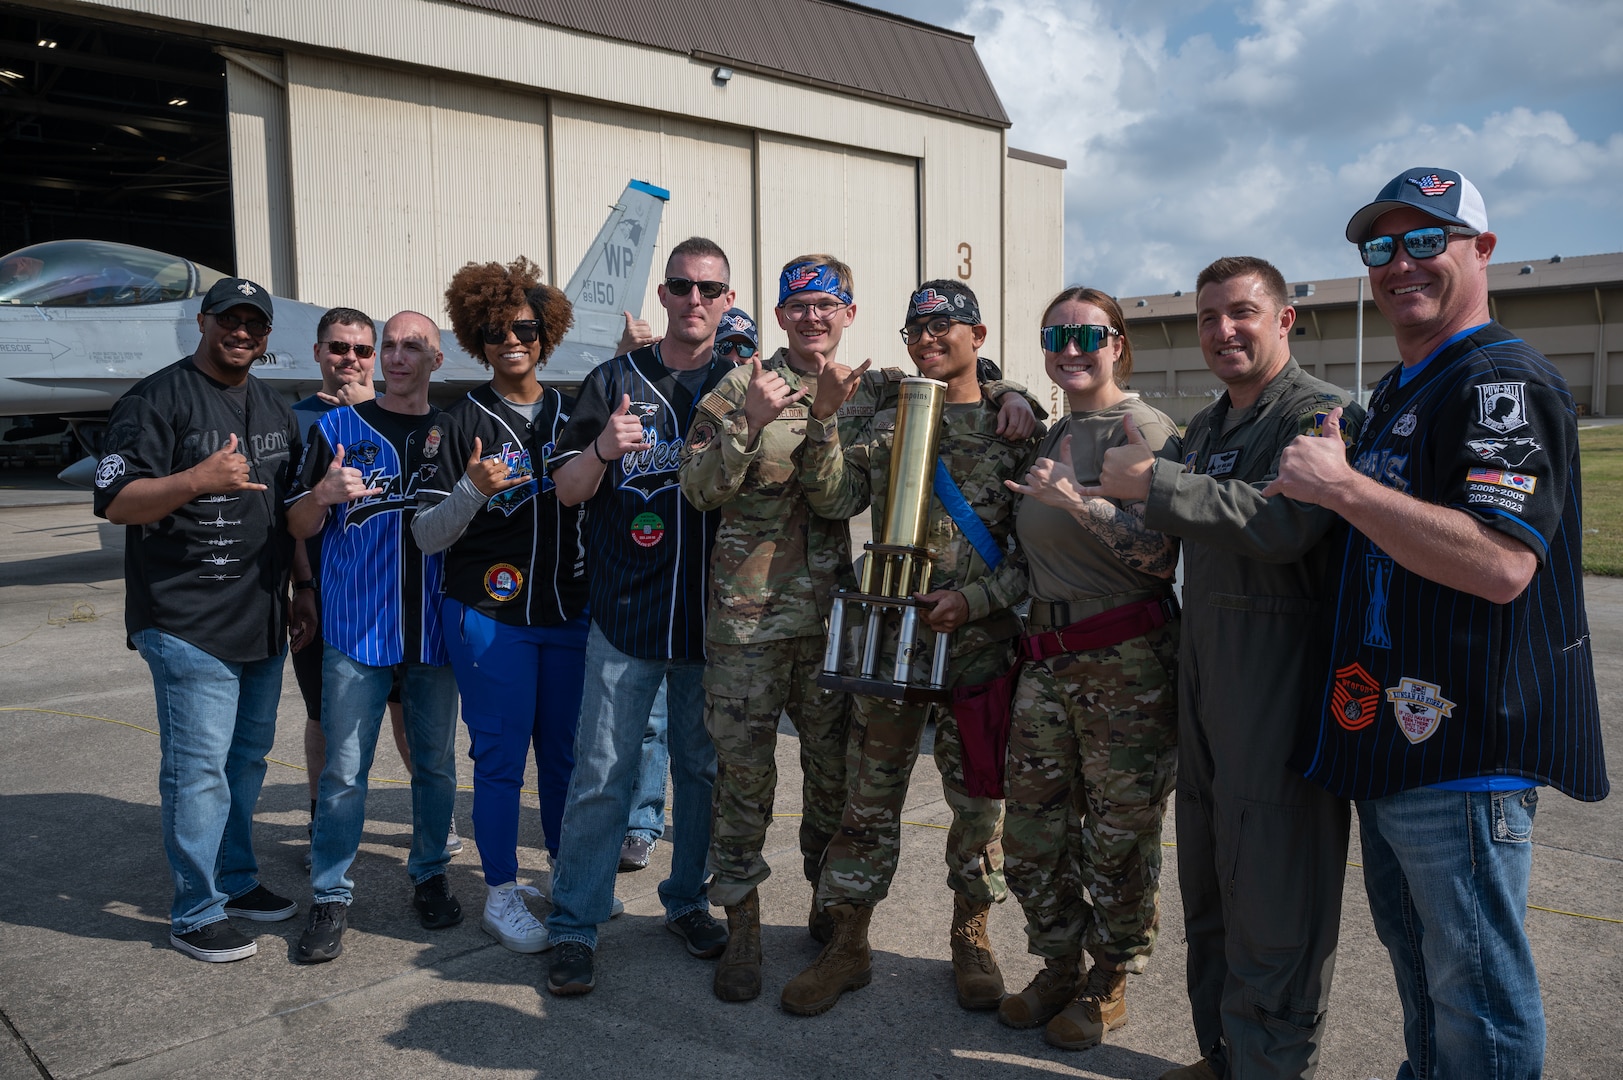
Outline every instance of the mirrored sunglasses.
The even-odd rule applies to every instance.
[[[337,356],[346,356],[353,350],[356,357],[362,360],[373,357],[375,350],[374,345],[364,344],[353,344],[349,342],[328,340],[325,344],[330,354]]]
[[[1097,351],[1111,337],[1119,337],[1121,332],[1110,326],[1095,324],[1064,324],[1041,327],[1041,346],[1046,352],[1061,353],[1068,343],[1074,342],[1082,353]]]
[[[724,357],[735,354],[741,359],[749,359],[754,356],[757,351],[756,347],[745,342],[727,340],[716,343],[715,350],[717,355]]]
[[[1414,229],[1400,235],[1387,235],[1372,237],[1359,244],[1360,254],[1365,266],[1376,267],[1386,265],[1394,257],[1399,241],[1410,257],[1419,260],[1434,258],[1446,249],[1449,235],[1474,236],[1479,235],[1475,230],[1458,226],[1433,226]]]

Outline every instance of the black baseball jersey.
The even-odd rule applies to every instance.
[[[1373,393],[1368,422],[1354,446],[1354,465],[1362,473],[1422,500],[1463,511],[1531,548],[1540,562],[1531,583],[1518,598],[1504,605],[1445,587],[1404,568],[1344,522],[1330,580],[1339,591],[1330,670],[1317,711],[1318,737],[1306,766],[1309,777],[1344,798],[1375,798],[1419,786],[1479,777],[1514,776],[1555,786],[1578,799],[1595,800],[1608,794],[1581,570],[1580,475],[1574,404],[1566,384],[1549,360],[1494,322],[1457,334],[1416,370],[1389,372]]]
[[[216,381],[186,357],[139,382],[112,407],[95,482],[94,513],[103,518],[116,495],[133,480],[171,476],[197,465],[237,436],[239,450],[249,461],[250,479],[268,489],[200,496],[153,524],[126,528],[126,630],[131,634],[151,627],[170,633],[226,662],[246,663],[281,654],[285,643],[285,597],[293,544],[285,528],[283,500],[292,485],[301,445],[296,421],[284,400],[251,375],[236,388]]]
[[[574,404],[554,388],[546,388],[534,422],[512,407],[489,385],[478,387],[440,414],[423,452],[440,467],[434,478],[419,489],[419,504],[426,508],[446,500],[464,474],[476,437],[481,443],[481,459],[499,458],[506,464],[509,477],[524,476],[530,480],[487,498],[461,537],[446,551],[445,594],[507,625],[555,626],[579,617],[587,603],[587,554],[583,534],[584,508],[560,506],[546,467]]]
[[[322,629],[324,641],[360,663],[379,667],[407,663],[447,664],[438,612],[444,562],[440,554],[424,554],[409,528],[422,486],[434,483],[440,465],[427,454],[427,440],[438,421],[439,411],[431,407],[423,416],[386,411],[375,399],[325,412],[310,429],[298,484],[287,502],[301,500],[328,473],[338,445],[345,448],[344,465],[359,470],[367,486],[382,492],[329,508],[321,535]]]
[[[623,653],[640,658],[703,659],[709,555],[719,520],[719,511],[699,512],[681,495],[678,478],[681,453],[699,401],[734,364],[716,357],[692,391],[661,361],[658,343],[602,363],[587,376],[575,409],[547,466],[553,471],[579,453],[592,453],[591,445],[625,395],[630,397],[632,414],[640,417],[651,448],[610,463],[596,493],[587,502],[587,534],[593,558],[590,586],[592,618],[612,644]]]

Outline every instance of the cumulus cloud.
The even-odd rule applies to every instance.
[[[977,37],[977,48],[1014,123],[1011,144],[1067,159],[1067,276],[1125,295],[1188,288],[1202,265],[1221,254],[1253,253],[1273,258],[1291,279],[1351,275],[1361,267],[1340,233],[1348,216],[1396,172],[1416,164],[1458,168],[1482,187],[1505,258],[1623,248],[1623,130],[1614,104],[1623,75],[1623,24],[1605,4],[1480,0],[1409,6],[1398,20],[1385,0],[1259,0],[1233,11],[1190,0],[968,0],[952,25]]]

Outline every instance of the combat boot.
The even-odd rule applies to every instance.
[[[841,994],[867,986],[871,980],[871,955],[867,935],[873,909],[871,905],[838,904],[828,909],[833,921],[832,938],[811,965],[788,983],[782,992],[781,1005],[784,1011],[797,1015],[812,1016],[826,1012],[836,1004]]]
[[[1063,1049],[1076,1050],[1088,1049],[1102,1042],[1105,1032],[1119,1028],[1127,1022],[1125,1003],[1126,972],[1105,968],[1096,961],[1077,1000],[1049,1021],[1045,1029],[1045,1039],[1049,1044]]]
[[[986,1011],[998,1008],[1004,993],[1004,982],[993,955],[987,929],[990,904],[974,902],[955,891],[953,921],[951,931],[951,953],[958,1005],[967,1010]]]
[[[814,887],[808,919],[808,931],[811,938],[820,944],[827,945],[831,939],[833,930],[833,921],[827,909],[820,907],[818,901]]]
[[[720,1000],[738,1002],[753,1000],[761,992],[762,976],[759,899],[757,890],[751,890],[739,905],[726,907],[729,937],[726,948],[718,962],[713,981],[713,991]]]
[[[1005,998],[998,1007],[998,1018],[1004,1025],[1018,1029],[1026,1029],[1045,1024],[1075,999],[1082,985],[1081,956],[1068,956],[1059,958],[1049,958],[1024,991]]]

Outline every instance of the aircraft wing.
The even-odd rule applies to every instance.
[[[579,383],[593,368],[617,353],[626,311],[638,316],[652,266],[660,221],[670,192],[643,181],[630,181],[564,290],[574,307],[574,322],[570,332],[555,350],[539,377],[544,383]]]

